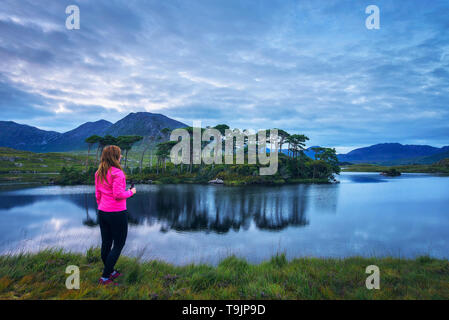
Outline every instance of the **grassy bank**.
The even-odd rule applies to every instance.
[[[411,165],[389,166],[383,166],[372,164],[356,164],[352,165],[345,166],[342,170],[344,172],[384,172],[390,169],[395,169],[403,173],[437,173],[442,174],[449,175],[449,166],[445,165],[434,164],[430,165]]]
[[[72,153],[36,153],[8,148],[0,147],[0,183],[25,183],[30,182],[44,184],[52,183],[57,177],[62,168],[66,166],[70,166],[81,170],[85,166],[86,157]]]
[[[153,166],[149,167],[149,161],[144,161],[145,166],[140,170],[139,161],[131,157],[127,160],[129,166],[126,170],[128,180],[136,183],[173,184],[185,183],[192,184],[204,184],[211,180],[218,178],[223,180],[225,185],[232,186],[261,184],[259,185],[276,185],[294,183],[328,183],[334,171],[340,169],[322,161],[315,161],[305,157],[299,164],[281,153],[279,160],[278,172],[274,175],[262,176],[258,173],[261,165],[238,164],[228,165],[195,165],[191,168],[187,165],[176,166],[168,161],[157,166],[153,160]],[[5,148],[0,148],[0,184],[22,184],[27,183],[40,184],[75,185],[94,184],[94,174],[96,170],[95,155],[91,153],[88,167],[86,167],[86,155],[81,152],[59,153],[36,153]]]
[[[266,177],[257,175],[250,176],[246,175],[230,174],[219,174],[219,178],[223,180],[223,184],[227,186],[258,185],[277,185],[301,183],[306,184],[324,184],[330,181],[326,178],[318,178],[314,179],[308,178],[292,178],[286,179],[276,176],[272,177],[270,176]],[[187,173],[183,174],[173,175],[162,173],[160,174],[134,175],[128,175],[128,180],[131,181],[146,184],[149,180],[153,184],[206,184],[213,179],[209,176],[200,176],[196,174],[191,174]]]
[[[26,254],[0,257],[0,299],[7,299],[449,299],[449,261],[433,259],[426,256],[411,260],[392,258],[362,258],[332,259],[302,258],[288,261],[283,254],[274,256],[268,261],[255,265],[233,256],[224,259],[217,266],[197,265],[176,266],[159,261],[140,262],[137,258],[121,257],[116,267],[125,274],[118,281],[120,285],[116,287],[102,287],[96,284],[102,268],[98,249],[91,249],[84,255],[52,250],[43,251],[36,254]],[[76,265],[80,267],[80,290],[67,290],[65,286],[66,275],[65,268],[69,265]],[[367,290],[365,284],[366,277],[365,267],[375,264],[380,268],[380,290]]]

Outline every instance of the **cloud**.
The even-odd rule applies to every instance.
[[[102,117],[110,121],[116,121],[130,112],[143,111],[159,112],[186,123],[202,119],[205,126],[224,123],[241,128],[258,128],[281,127],[293,133],[299,132],[310,135],[310,145],[326,145],[346,148],[381,142],[389,142],[445,144],[449,137],[448,111],[449,97],[449,36],[447,32],[449,5],[444,1],[435,1],[430,5],[417,0],[404,2],[380,0],[381,30],[366,30],[365,23],[367,1],[271,1],[267,2],[231,1],[80,1],[66,1],[4,1],[0,18],[0,106],[3,120],[13,120],[43,128],[66,131],[86,121],[95,121]],[[81,30],[65,30],[65,6],[74,3],[80,6]]]

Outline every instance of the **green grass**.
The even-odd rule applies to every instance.
[[[64,166],[73,166],[80,169],[85,167],[86,156],[83,156],[71,153],[35,153],[26,151],[22,151],[8,148],[0,147],[0,183],[18,183],[32,182],[47,183],[55,178],[62,168]]]
[[[395,169],[402,173],[436,173],[449,174],[449,166],[440,165],[436,164],[428,165],[421,165],[417,164],[413,165],[386,166],[384,166],[373,164],[356,164],[352,165],[345,166],[342,170],[344,172],[382,172],[386,171],[390,169]]]
[[[37,153],[12,149],[10,148],[0,147],[0,184],[9,184],[28,183],[47,184],[52,183],[58,176],[63,167],[73,167],[78,170],[85,170],[85,166],[87,155],[86,151],[55,153]],[[140,154],[130,152],[128,162],[131,167],[138,167],[140,163]],[[95,165],[96,150],[92,150],[89,159],[90,166]],[[144,164],[148,165],[150,157],[148,153],[144,159]]]
[[[116,267],[124,273],[117,287],[103,287],[96,284],[102,269],[102,265],[98,249],[89,249],[85,255],[55,250],[47,250],[34,254],[25,254],[0,256],[0,299],[449,299],[449,261],[436,259],[426,256],[415,259],[383,258],[366,258],[356,257],[343,259],[300,258],[287,261],[285,254],[279,254],[260,264],[251,264],[244,260],[233,256],[227,257],[216,266],[206,264],[178,266],[155,260],[142,262],[135,258],[121,256]],[[80,290],[68,290],[65,286],[66,275],[65,268],[69,265],[77,265],[80,269]],[[365,285],[365,281],[368,276],[365,272],[366,266],[375,264],[380,268],[380,290],[368,290]]]

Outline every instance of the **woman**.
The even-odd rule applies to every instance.
[[[119,147],[111,145],[104,148],[101,157],[101,161],[98,169],[95,175],[95,191],[98,208],[98,216],[102,239],[101,256],[104,266],[103,274],[99,280],[99,284],[112,284],[114,279],[121,275],[114,268],[122,250],[126,240],[128,227],[127,216],[126,199],[132,196],[136,193],[136,188],[126,190],[126,177],[120,164],[121,157],[121,151]]]

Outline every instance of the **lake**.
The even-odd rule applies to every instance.
[[[288,258],[307,256],[323,257],[378,256],[413,257],[426,254],[440,258],[449,258],[449,178],[423,174],[406,174],[393,178],[384,177],[376,173],[342,173],[339,178],[341,184],[323,185],[297,184],[293,185],[228,187],[219,185],[137,185],[138,194],[128,200],[129,222],[129,233],[123,254],[150,259],[159,259],[181,266],[190,262],[215,264],[224,257],[234,254],[254,263],[264,260],[279,252],[285,252]],[[90,246],[100,246],[100,233],[96,215],[96,205],[93,186],[46,186],[42,187],[3,187],[0,191],[0,253],[34,252],[49,247],[61,247],[72,251],[85,252]]]

